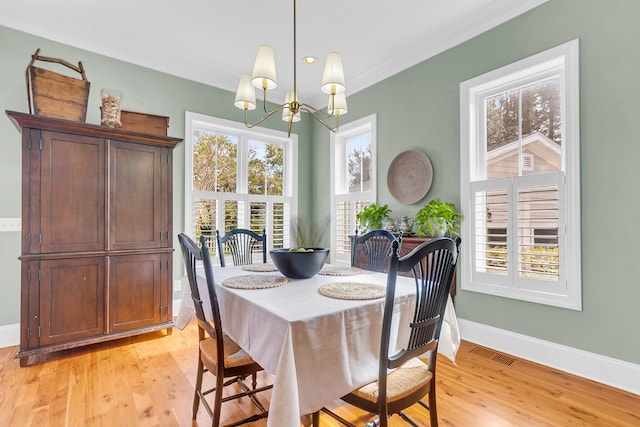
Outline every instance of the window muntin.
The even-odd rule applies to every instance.
[[[461,84],[461,161],[463,213],[463,236],[467,236],[466,256],[462,258],[462,288],[486,293],[576,309],[581,307],[580,275],[579,156],[577,45],[575,41],[475,78]]]
[[[288,139],[284,133],[262,129],[258,131],[245,129],[241,124],[198,114],[186,112],[186,139],[185,168],[186,230],[197,237],[201,234],[206,235],[210,250],[217,260],[217,248],[215,242],[215,229],[223,233],[236,228],[248,228],[261,235],[263,229],[267,231],[268,249],[287,247],[289,243],[289,223],[297,208],[294,196],[297,191],[297,168],[294,160],[297,155],[297,138],[294,134]]]

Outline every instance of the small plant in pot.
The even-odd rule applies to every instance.
[[[451,236],[455,236],[459,235],[458,231],[463,217],[461,213],[457,211],[453,203],[443,202],[437,199],[433,199],[426,205],[417,212],[414,223],[417,228],[417,234],[421,236],[425,236],[442,237],[446,235]]]
[[[357,219],[363,234],[369,231],[383,228],[383,224],[387,218],[388,220],[391,210],[387,204],[383,205],[373,203],[367,205],[363,210],[356,215],[356,219]]]
[[[291,250],[320,247],[320,246],[330,222],[329,217],[325,217],[323,221],[319,225],[314,223],[308,225],[304,219],[300,217],[293,218],[291,226],[292,244]]]

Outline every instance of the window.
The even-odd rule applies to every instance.
[[[581,310],[579,146],[578,43],[576,40],[461,83],[461,176],[462,208],[465,220],[462,225],[463,247],[461,285],[463,289],[573,309]]]
[[[247,129],[241,124],[186,111],[185,162],[185,230],[198,238],[202,234],[206,236],[211,253],[218,259],[215,238],[216,228],[222,234],[235,228],[248,228],[261,235],[263,229],[267,231],[268,249],[287,247],[289,243],[289,223],[297,211],[297,136],[261,128]]]
[[[339,131],[331,135],[331,223],[335,225],[331,228],[331,256],[332,262],[350,262],[350,242],[349,235],[354,234],[356,227],[356,216],[367,204],[375,202],[376,192],[376,116],[372,115],[340,127]]]

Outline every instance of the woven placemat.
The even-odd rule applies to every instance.
[[[263,289],[277,287],[287,283],[288,279],[284,276],[272,275],[242,275],[228,278],[222,281],[222,285],[226,287],[238,289]]]
[[[323,295],[331,298],[349,300],[361,300],[376,299],[384,297],[386,294],[386,286],[366,283],[348,282],[326,284],[319,288],[319,292]]]
[[[278,271],[274,264],[268,263],[257,263],[255,264],[251,264],[242,266],[242,270],[252,272],[273,272]]]
[[[357,275],[362,273],[362,269],[356,267],[344,266],[330,266],[326,265],[328,266],[323,267],[318,274],[322,275],[333,276],[348,276]]]

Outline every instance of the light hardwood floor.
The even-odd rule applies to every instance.
[[[193,322],[183,331],[175,329],[172,335],[157,333],[71,350],[51,356],[45,363],[23,368],[14,357],[17,347],[0,349],[0,427],[53,426],[113,427],[126,426],[208,426],[211,421],[202,407],[195,422],[191,421],[191,411],[197,354],[197,330]],[[464,341],[457,357],[457,367],[444,357],[438,360],[437,384],[439,421],[441,426],[481,427],[522,426],[640,426],[640,396],[625,392],[525,361],[502,355]],[[369,419],[367,415],[345,405],[334,403],[327,406],[353,422],[364,422]],[[223,423],[251,409],[247,399],[240,403],[224,405]],[[428,426],[428,413],[417,406],[407,411],[419,425]],[[321,427],[338,427],[338,423],[323,413]],[[399,417],[393,417],[391,426],[406,425]],[[266,427],[264,420],[252,426]],[[269,375],[264,374],[261,381],[270,381]]]

